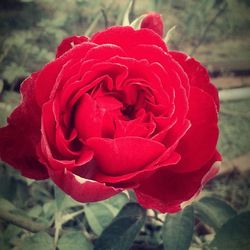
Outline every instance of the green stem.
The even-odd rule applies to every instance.
[[[48,231],[49,227],[48,226],[44,224],[38,223],[29,218],[21,216],[22,215],[15,214],[9,211],[4,210],[0,210],[0,219],[1,219],[8,222],[25,229],[29,231],[34,233],[42,231]]]
[[[56,246],[59,238],[59,237],[62,227],[62,220],[61,222],[62,213],[59,211],[58,210],[55,214],[55,227],[54,225],[55,229],[54,239],[54,243]]]
[[[73,218],[83,213],[84,211],[84,209],[81,209],[75,212],[70,213],[70,214],[63,215],[61,219],[62,220],[61,224],[62,222],[62,225],[67,222],[73,219],[75,219]]]

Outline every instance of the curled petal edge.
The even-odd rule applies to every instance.
[[[80,177],[79,176],[74,174],[66,169],[65,169],[61,171],[49,171],[50,178],[54,181],[55,184],[74,199],[80,202],[95,202],[103,200],[109,198],[114,195],[119,193],[120,192],[124,190],[120,189],[116,189],[112,187],[107,186],[103,183],[99,183],[91,180]]]
[[[147,208],[152,208],[157,210],[161,212],[162,213],[174,213],[178,212],[184,208],[186,206],[192,203],[192,201],[197,198],[205,184],[211,179],[218,173],[221,162],[220,163],[221,158],[219,154],[217,152],[216,154],[216,160],[206,174],[200,179],[199,184],[200,182],[199,187],[195,188],[197,190],[193,190],[186,198],[175,199],[175,201],[174,202],[170,202],[167,204],[163,203],[160,199],[156,198],[149,194],[145,193],[142,194],[136,190],[135,191],[138,202],[144,207]]]
[[[84,36],[71,36],[62,40],[62,41],[58,46],[56,52],[56,58],[60,57],[62,55],[66,52],[71,49],[75,46],[84,42],[88,41],[88,38]]]
[[[221,165],[221,161],[216,161],[212,166],[211,168],[203,178],[201,182],[201,186],[199,190],[198,190],[196,194],[195,193],[191,199],[190,197],[190,200],[183,202],[180,205],[181,209],[183,209],[187,206],[189,205],[195,200],[199,199],[200,194],[201,190],[208,181],[212,179],[212,178],[218,174]]]

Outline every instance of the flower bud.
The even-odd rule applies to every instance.
[[[158,13],[154,12],[150,12],[144,17],[141,23],[141,28],[147,28],[152,30],[158,34],[162,37],[163,35],[164,26],[162,16]]]

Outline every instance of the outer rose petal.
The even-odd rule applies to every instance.
[[[44,179],[48,178],[48,174],[45,166],[40,163],[36,154],[36,146],[40,140],[40,123],[41,111],[36,102],[34,95],[34,83],[36,80],[39,73],[35,73],[25,80],[21,86],[22,100],[21,104],[15,109],[8,119],[8,124],[6,127],[0,128],[0,158],[15,168],[21,171],[24,176],[35,179]]]
[[[60,57],[63,54],[67,51],[71,49],[76,45],[82,43],[89,40],[88,39],[88,38],[84,36],[71,36],[66,38],[58,45],[56,53],[56,58]]]
[[[172,167],[173,172],[187,172],[194,171],[199,169],[206,163],[207,159],[210,159],[216,150],[216,146],[219,132],[217,122],[218,124],[218,117],[216,108],[213,99],[210,95],[198,88],[194,87],[190,88],[189,109],[188,118],[191,122],[191,126],[190,128],[180,142],[176,150],[182,157],[181,161],[177,165]]]
[[[58,86],[57,85],[56,83],[61,71],[65,66],[68,62],[72,62],[74,60],[79,60],[83,59],[88,51],[95,46],[93,43],[82,43],[81,45],[77,46],[73,49],[68,51],[58,58],[44,66],[40,71],[40,73],[35,83],[35,89],[34,89],[37,102],[41,107],[45,102],[47,102],[48,101],[50,97],[53,92],[53,89]]]
[[[132,48],[137,45],[141,44],[145,44],[154,45],[160,47],[165,51],[167,51],[167,48],[165,42],[161,39],[159,35],[152,31],[147,29],[138,30],[134,30],[134,29],[128,26],[123,27],[121,26],[115,26],[110,28],[109,28],[101,32],[96,33],[92,38],[91,41],[92,42],[99,44],[114,44],[120,46],[125,51],[129,53],[130,48]]]
[[[218,171],[217,164],[213,164],[220,158],[216,152],[212,159],[203,166],[200,170],[193,172],[181,174],[172,172],[167,169],[161,169],[147,179],[137,188],[135,190],[138,201],[143,207],[148,208],[155,209],[163,213],[173,213],[178,212],[181,208],[182,203],[189,200],[199,193],[201,189],[206,182],[216,175]]]
[[[163,35],[163,30],[164,28],[162,16],[159,13],[151,12],[147,14],[146,17],[144,17],[141,23],[141,28],[147,28],[152,30],[158,34],[162,37]]]
[[[191,86],[195,86],[205,91],[213,97],[218,110],[219,110],[219,101],[218,92],[216,88],[213,84],[210,83],[209,75],[207,69],[199,62],[193,58],[190,57],[182,52],[176,51],[171,51],[170,53],[176,61],[180,64],[187,74],[189,78]]]
[[[100,183],[90,180],[85,179],[74,174],[66,169],[63,171],[49,171],[50,178],[66,193],[70,195],[71,197],[80,202],[94,202],[106,199],[118,193],[123,190],[121,190],[106,186],[104,183]]]

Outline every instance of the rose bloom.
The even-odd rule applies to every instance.
[[[135,30],[128,26],[115,26],[94,34],[92,37],[76,36],[69,37],[62,41],[57,50],[56,58],[26,79],[21,86],[22,101],[8,118],[8,124],[0,130],[0,155],[1,159],[20,171],[24,176],[38,180],[50,178],[66,193],[80,202],[92,202],[106,199],[126,189],[133,189],[139,202],[143,207],[155,209],[161,212],[178,212],[183,204],[198,194],[203,185],[217,173],[216,162],[222,160],[216,149],[218,137],[218,115],[219,103],[217,90],[210,82],[207,70],[196,60],[181,52],[169,51],[161,36],[163,32],[150,22],[150,17],[154,21],[155,15],[159,23],[159,16],[152,14],[142,22],[141,29]]]

